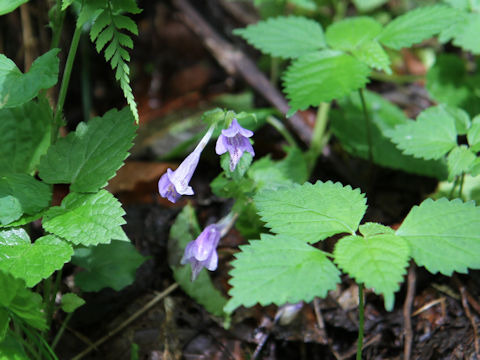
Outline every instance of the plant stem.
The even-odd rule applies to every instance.
[[[53,25],[53,32],[51,44],[51,49],[56,48],[59,46],[60,39],[61,35],[61,28],[62,30],[65,15],[65,11],[62,11],[61,8],[62,4],[62,0],[56,0],[56,5],[54,18]]]
[[[310,174],[313,169],[317,158],[321,152],[325,143],[325,134],[328,121],[328,115],[330,108],[330,103],[321,103],[317,113],[317,117],[315,123],[309,150],[307,155],[307,165]]]
[[[269,124],[273,126],[285,139],[289,144],[290,146],[294,147],[298,147],[298,145],[293,137],[283,123],[273,116],[268,116],[266,120]]]
[[[358,286],[359,290],[358,289],[359,303],[359,328],[358,332],[357,349],[356,360],[361,360],[362,358],[363,339],[364,335],[364,288],[363,284],[359,284]]]
[[[270,67],[270,84],[271,82],[272,86],[276,86],[278,80],[279,68],[280,62],[279,58],[273,57],[271,58]]]
[[[459,184],[459,177],[457,176],[455,176],[453,184],[448,196],[448,199],[451,200],[452,200],[453,196],[453,194],[456,188]]]
[[[366,103],[364,95],[363,89],[359,89],[359,94],[361,101],[364,115],[365,123],[366,134],[368,147],[368,158],[371,164],[373,163],[373,146],[371,130],[371,122]]]
[[[76,27],[72,40],[69,51],[65,66],[61,85],[56,109],[54,119],[52,130],[52,143],[56,141],[58,134],[58,130],[60,126],[63,109],[64,104],[71,74],[75,57],[78,47],[82,31],[82,27]]]
[[[53,341],[52,342],[51,347],[53,351],[61,338],[64,332],[69,321],[73,315],[74,313],[72,312],[70,313],[69,313],[63,322]]]
[[[459,184],[459,189],[458,196],[461,200],[462,199],[462,195],[464,183],[465,174],[463,171],[460,177]]]

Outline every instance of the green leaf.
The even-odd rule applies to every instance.
[[[335,247],[334,253],[335,261],[343,271],[355,278],[356,282],[365,284],[368,288],[373,288],[377,294],[383,294],[385,302],[385,308],[389,311],[393,310],[394,300],[394,293],[399,289],[399,285],[402,281],[408,264],[409,254],[409,248],[407,242],[400,237],[393,234],[380,234],[366,237],[356,236],[347,236],[338,241]]]
[[[462,196],[462,200],[467,201],[474,200],[476,204],[480,204],[480,177],[478,176],[474,177],[467,174],[463,178]],[[455,192],[452,193],[452,189],[455,183],[451,182],[444,181],[439,183],[436,192],[429,197],[435,199],[439,199],[443,197],[448,197],[455,194]]]
[[[65,11],[75,0],[62,0],[61,11]]]
[[[372,18],[368,17],[352,17],[334,23],[327,28],[326,35],[326,41],[330,48],[347,51],[353,51],[365,43],[371,41],[382,31],[382,25]]]
[[[234,30],[234,34],[242,36],[246,40],[253,46],[270,55],[283,58],[296,58],[301,56],[326,47],[323,30],[320,24],[312,20],[302,17],[290,16],[286,17],[269,18],[265,21],[261,21],[244,29],[238,29]]]
[[[456,133],[459,135],[463,135],[467,134],[467,132],[471,125],[471,122],[470,117],[467,112],[462,109],[457,108],[446,105],[443,105],[444,109],[454,118],[455,123]]]
[[[14,62],[1,53],[0,56],[0,109],[5,108],[16,107],[29,101],[35,97],[41,89],[47,89],[55,85],[58,79],[59,63],[59,59],[57,56],[59,49],[52,49],[35,60],[27,73],[23,74],[17,67]]]
[[[418,174],[437,177],[441,179],[447,177],[446,165],[438,161],[418,159],[402,153],[386,134],[396,126],[407,122],[407,118],[400,109],[373,92],[364,91],[365,100],[370,119],[370,128],[373,148],[372,153],[374,162],[379,165],[390,168],[399,169]],[[339,101],[340,109],[333,109],[330,114],[330,126],[333,133],[340,141],[345,150],[352,155],[365,159],[369,158],[368,144],[362,105],[359,95],[353,92],[350,96]]]
[[[23,213],[22,206],[20,202],[16,197],[9,195],[5,195],[0,198],[0,224],[2,225],[9,224],[13,222],[21,217]]]
[[[359,228],[360,233],[365,237],[370,237],[375,235],[386,234],[394,234],[395,232],[392,228],[382,225],[378,223],[367,222],[367,223],[360,225]]]
[[[6,218],[0,219],[4,225],[9,223],[8,220],[18,220],[18,203],[21,207],[21,212],[30,215],[37,213],[49,206],[52,195],[50,187],[31,176],[26,174],[7,174],[0,177],[0,206],[0,213],[4,214],[7,208],[14,210],[15,216],[9,219],[8,216]],[[17,200],[12,200],[13,197]]]
[[[71,313],[75,311],[78,308],[84,305],[85,301],[75,293],[67,293],[62,296],[61,303],[61,307],[63,311],[67,313]]]
[[[0,15],[4,15],[13,11],[18,7],[23,4],[29,1],[27,0],[0,0]]]
[[[472,126],[468,129],[467,136],[468,143],[472,151],[476,152],[480,151],[480,116],[474,118],[472,122]]]
[[[105,190],[102,190],[97,193],[89,194],[70,193],[63,200],[60,206],[50,208],[43,217],[43,226],[45,230],[69,241],[76,245],[82,245],[87,246],[108,243],[113,239],[118,240],[126,240],[126,236],[121,227],[125,222],[122,216],[125,214],[118,200],[110,193]]]
[[[464,21],[455,28],[458,31],[455,35],[453,42],[454,45],[458,46],[467,51],[470,51],[474,54],[480,54],[480,43],[479,39],[477,35],[480,31],[480,14],[476,13],[472,13],[467,15]]]
[[[353,0],[353,2],[355,6],[359,12],[368,12],[385,4],[388,0]]]
[[[0,341],[0,360],[30,360],[28,356],[25,353],[25,351],[22,345],[12,334],[7,333],[5,339],[2,341]]]
[[[40,158],[47,150],[50,145],[51,129],[51,125],[53,122],[53,117],[51,109],[46,99],[41,99],[39,102],[31,101],[17,107],[5,109],[0,109],[0,132],[2,135],[2,141],[0,144],[0,174],[19,172],[33,173],[38,165]]]
[[[253,158],[251,154],[247,152],[244,152],[233,172],[230,169],[230,154],[226,153],[220,156],[220,165],[227,175],[229,177],[236,181],[240,181],[243,177],[250,166],[252,162]]]
[[[451,201],[444,199],[436,201],[428,199],[418,206],[413,207],[396,233],[408,241],[414,260],[418,265],[423,266],[432,273],[440,273],[449,276],[454,272],[466,273],[468,268],[480,269],[480,223],[480,209],[472,202],[464,203],[458,199]]]
[[[322,102],[327,102],[347,95],[353,91],[363,87],[368,81],[368,76],[370,72],[369,68],[363,63],[351,56],[338,51],[326,50],[326,51],[311,53],[300,58],[294,61],[292,65],[288,68],[284,76],[285,91],[290,102],[291,109],[290,112],[298,110],[304,110],[311,106],[317,106]]]
[[[276,189],[287,186],[292,184],[292,180],[290,179],[289,175],[285,173],[282,169],[277,166],[277,163],[272,160],[269,155],[262,158],[254,162],[247,172],[249,178],[253,180],[256,186],[257,190],[262,189]]]
[[[202,270],[197,278],[193,283],[191,280],[191,268],[189,265],[185,266],[180,265],[180,260],[183,255],[186,245],[200,234],[200,228],[192,206],[186,205],[177,217],[171,228],[168,243],[169,265],[172,270],[175,280],[188,295],[194,299],[213,315],[225,317],[225,313],[223,310],[227,300],[218,289],[216,289],[206,270]]]
[[[476,176],[480,175],[480,157],[477,157],[472,164],[468,171],[472,176]]]
[[[296,183],[302,184],[308,180],[309,174],[307,167],[307,163],[304,155],[299,148],[286,146],[282,149],[287,153],[287,156],[281,160],[277,161],[275,165],[282,173],[292,181]]]
[[[0,308],[0,359],[2,359],[2,349],[1,345],[6,335],[9,328],[10,320],[9,314],[7,310],[3,308]]]
[[[390,22],[383,30],[377,38],[384,45],[393,49],[400,49],[420,42],[437,34],[441,31],[455,22],[455,10],[447,6],[440,5],[428,6],[418,8],[408,12]]]
[[[98,245],[94,247],[82,248],[77,248],[71,262],[76,265],[85,269],[75,275],[75,284],[84,291],[98,291],[104,288],[109,287],[118,291],[133,283],[135,279],[135,274],[137,269],[146,259],[136,249],[130,242],[122,241],[112,241],[111,243]]]
[[[353,51],[354,56],[359,60],[366,64],[370,67],[379,70],[383,71],[388,74],[392,73],[390,66],[390,59],[389,57],[382,47],[376,40],[372,40],[364,43],[359,47]]]
[[[452,181],[456,176],[468,171],[474,162],[476,158],[475,154],[471,152],[469,148],[464,145],[457,146],[448,154],[447,161],[449,173],[449,181]]]
[[[457,134],[455,124],[455,120],[443,106],[435,106],[427,109],[420,113],[416,121],[409,121],[405,124],[396,126],[395,129],[387,133],[395,144],[406,154],[425,159],[440,159],[457,145]]]
[[[33,215],[25,215],[21,216],[18,220],[11,222],[5,225],[0,224],[0,228],[11,227],[19,227],[27,224],[39,219],[43,217],[43,214],[48,210],[46,209],[45,209],[40,212]],[[17,210],[17,208],[14,208],[14,214]],[[21,212],[21,206],[19,205],[18,205],[20,209]],[[19,204],[18,200],[14,200],[18,203]],[[0,210],[2,206],[0,203]],[[2,199],[0,199],[1,203]],[[4,209],[7,210],[8,212],[8,209]]]
[[[40,295],[32,292],[26,288],[25,283],[22,279],[18,279],[9,274],[0,271],[0,308],[3,308],[12,313],[31,326],[40,330],[45,330],[47,326],[44,313],[42,311],[42,299]]]
[[[87,124],[81,122],[75,131],[60,139],[48,149],[47,153],[41,160],[39,168],[39,176],[46,182],[51,184],[64,183],[71,183],[71,190],[79,192],[94,192],[107,185],[108,180],[112,178],[121,166],[128,155],[128,151],[132,145],[132,140],[135,135],[135,126],[130,111],[126,108],[120,111],[114,109],[107,112],[104,116],[91,119]]]
[[[73,253],[72,247],[68,244],[52,235],[44,236],[38,239],[32,244],[28,235],[23,229],[9,229],[0,231],[0,269],[26,281],[27,287],[32,287],[39,283],[42,279],[46,279],[56,271],[62,268],[65,263],[69,261]]]
[[[258,193],[254,199],[262,220],[266,222],[268,227],[278,234],[294,237],[303,241],[313,243],[339,233],[347,233],[354,234],[358,228],[360,222],[366,211],[366,199],[359,189],[354,190],[349,186],[343,186],[339,183],[328,182],[324,183],[319,181],[315,184],[307,183],[300,186],[296,184],[287,188],[270,191],[266,190]]]
[[[234,269],[230,271],[231,278],[229,282],[232,287],[229,292],[231,297],[224,309],[229,314],[239,306],[251,307],[257,303],[265,306],[271,304],[282,305],[286,303],[295,303],[301,301],[310,302],[315,296],[325,297],[328,291],[334,289],[340,281],[338,269],[328,259],[324,253],[296,239],[281,235],[274,236],[262,234],[260,240],[252,241],[247,245],[240,246],[241,252],[235,254],[236,259],[231,263]]]

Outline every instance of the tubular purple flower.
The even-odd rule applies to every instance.
[[[198,164],[202,152],[210,139],[214,129],[214,125],[212,125],[196,147],[184,160],[175,171],[174,171],[169,168],[165,174],[160,179],[158,183],[159,194],[173,203],[179,200],[182,195],[193,195],[194,193],[193,189],[188,185]]]
[[[234,171],[244,152],[249,152],[253,157],[255,154],[253,148],[248,138],[252,136],[253,132],[240,126],[237,120],[235,117],[228,128],[223,130],[216,143],[216,154],[221,155],[228,151],[230,155],[230,171]]]
[[[218,256],[216,251],[221,235],[221,227],[216,224],[211,224],[205,228],[196,240],[190,242],[185,249],[184,255],[180,263],[184,265],[190,262],[192,270],[192,282],[196,279],[203,267],[204,267],[211,271],[216,270],[218,263]]]

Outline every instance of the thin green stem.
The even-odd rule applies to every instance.
[[[371,130],[371,121],[366,104],[363,89],[359,89],[359,94],[361,101],[363,111],[364,115],[366,133],[368,148],[368,158],[371,164],[372,162],[373,164],[373,144]]]
[[[64,23],[65,11],[61,11],[62,4],[62,0],[56,0],[55,11],[54,19],[53,24],[51,46],[52,49],[58,47],[59,45],[63,24]]]
[[[423,76],[415,75],[409,75],[387,74],[379,72],[373,71],[370,76],[372,79],[384,82],[389,82],[399,84],[411,83],[417,81],[424,79],[424,77]]]
[[[462,173],[459,180],[459,187],[458,198],[462,199],[462,195],[464,183],[465,173]]]
[[[322,151],[324,144],[325,146],[326,129],[328,121],[328,116],[330,108],[330,103],[324,103],[321,103],[317,113],[317,117],[315,123],[309,150],[307,158],[307,164],[310,173],[313,170],[316,160]]]
[[[364,288],[363,284],[359,284],[358,286],[359,290],[358,289],[359,303],[359,328],[358,332],[357,349],[356,360],[361,360],[362,358],[363,339],[364,337]]]
[[[269,124],[273,126],[285,139],[289,144],[290,146],[294,147],[298,147],[298,145],[293,137],[288,130],[281,121],[276,118],[273,116],[268,116],[266,120]]]
[[[49,297],[44,300],[46,304],[46,309],[45,311],[46,313],[47,323],[49,327],[52,320],[55,306],[56,295],[59,290],[61,278],[62,278],[62,269],[61,269],[57,271],[54,285],[52,290],[52,281],[50,276],[50,282]]]
[[[453,196],[455,190],[459,184],[459,178],[457,175],[454,179],[454,181],[451,189],[449,193],[448,198],[450,200],[452,200]]]
[[[58,131],[59,127],[60,127],[64,104],[74,62],[80,39],[82,32],[82,27],[76,27],[72,40],[69,51],[65,66],[61,85],[56,109],[54,119],[54,123],[52,129],[52,143],[56,141],[58,135]]]
[[[51,347],[53,351],[61,338],[62,337],[67,325],[74,313],[72,312],[70,313],[69,313],[63,322],[53,341],[52,342]]]
[[[278,58],[274,57],[271,58],[270,67],[270,83],[274,86],[276,86],[278,80],[279,74],[279,69],[280,61]]]

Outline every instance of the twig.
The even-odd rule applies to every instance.
[[[180,18],[195,34],[201,38],[204,44],[229,75],[243,77],[246,82],[282,113],[286,114],[289,109],[288,103],[280,92],[274,87],[271,84],[267,78],[257,67],[253,61],[240,51],[235,49],[231,44],[218,35],[208,23],[203,18],[190,4],[187,0],[172,0],[174,6],[181,10]],[[305,123],[300,115],[296,114],[287,119],[288,123],[295,131],[301,140],[308,144],[310,143],[312,132],[311,128]]]
[[[411,352],[413,340],[413,334],[411,318],[411,312],[413,304],[415,294],[416,278],[416,270],[415,265],[412,261],[408,270],[407,291],[406,297],[403,310],[404,324],[404,334],[405,338],[404,343],[404,360],[409,360],[411,356]]]
[[[474,317],[471,312],[468,304],[467,293],[465,286],[461,283],[459,279],[455,275],[454,280],[458,287],[461,295],[462,308],[463,307],[467,317],[472,325],[474,338],[474,344],[476,359],[480,359],[480,350],[478,334],[478,328]]]
[[[412,314],[411,313],[411,317],[414,317],[429,309],[438,304],[444,304],[446,299],[445,297],[441,297],[441,298],[436,299],[429,302],[418,309]]]
[[[88,347],[80,353],[71,360],[79,360],[92,351],[96,347],[97,347],[121,331],[127,326],[134,321],[139,317],[149,310],[165,297],[179,287],[178,283],[174,283],[165,290],[163,292],[159,293],[149,302],[123,322],[117,327],[111,331],[106,335]]]

